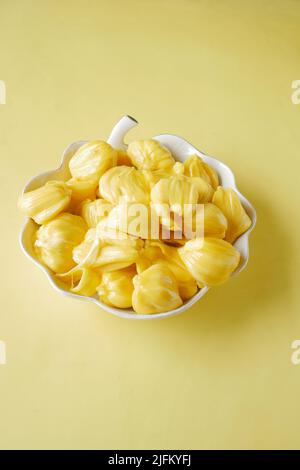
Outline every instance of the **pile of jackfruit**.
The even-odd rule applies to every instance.
[[[240,255],[233,245],[236,239],[250,227],[251,221],[234,190],[220,186],[217,172],[197,155],[191,155],[183,163],[176,162],[170,151],[156,140],[140,140],[130,143],[126,151],[115,149],[103,140],[89,142],[80,147],[69,161],[70,179],[66,181],[49,181],[40,188],[24,193],[19,200],[19,208],[37,223],[34,245],[37,257],[55,274],[69,291],[86,296],[96,296],[107,305],[122,309],[132,308],[138,314],[153,314],[176,309],[205,286],[214,286],[225,282],[239,265]],[[122,215],[134,204],[141,204],[157,216],[159,229],[156,237],[146,224],[122,224]],[[187,236],[178,221],[182,220],[185,211],[190,210],[192,225],[199,203],[203,210],[203,237]],[[165,228],[169,235],[163,236]],[[146,210],[146,220],[150,216]]]

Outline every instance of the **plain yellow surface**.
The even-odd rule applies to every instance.
[[[7,365],[0,365],[0,448],[183,448],[187,449],[218,448],[300,448],[300,367],[291,363],[291,341],[300,338],[299,209],[299,182],[300,106],[291,102],[291,82],[300,78],[300,2],[296,0],[198,0],[42,0],[0,0],[0,80],[5,80],[8,103],[0,105],[1,205],[1,290],[0,337],[7,345]],[[221,287],[213,289],[196,305],[183,315],[160,321],[130,321],[112,317],[93,305],[63,297],[52,289],[44,274],[21,253],[17,240],[23,217],[16,210],[17,195],[31,176],[57,166],[62,152],[69,143],[81,139],[106,138],[112,126],[124,114],[130,114],[140,121],[140,127],[131,133],[131,137],[146,137],[165,132],[179,134],[207,153],[228,163],[236,174],[239,188],[257,208],[258,224],[251,238],[251,258],[247,268],[240,276]]]

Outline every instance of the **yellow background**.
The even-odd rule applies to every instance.
[[[300,422],[300,367],[291,363],[291,341],[300,338],[299,209],[299,182],[300,106],[291,102],[291,82],[300,78],[300,2],[296,0],[198,0],[42,0],[0,0],[0,77],[7,85],[7,105],[0,105],[1,205],[1,291],[0,338],[7,344],[7,365],[0,367],[0,448],[187,448],[299,448]],[[62,152],[69,143],[79,139],[106,138],[115,122],[127,112],[139,120],[140,126],[129,137],[146,137],[165,132],[179,134],[205,152],[225,161],[236,173],[239,187],[257,209],[258,224],[251,237],[251,256],[249,266],[240,276],[223,286],[212,290],[187,313],[170,319],[155,321],[131,321],[114,318],[93,305],[62,297],[53,290],[42,272],[25,258],[18,245],[18,235],[23,218],[16,210],[16,200],[23,186],[32,175],[57,166]]]

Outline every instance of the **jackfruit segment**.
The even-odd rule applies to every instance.
[[[192,155],[186,159],[183,164],[184,168],[184,174],[191,177],[200,177],[213,187],[213,189],[217,189],[219,183],[219,179],[217,174],[215,170],[205,162],[197,155]]]
[[[94,200],[96,197],[96,191],[98,184],[98,179],[93,178],[80,180],[82,179],[72,177],[66,183],[68,187],[72,190],[72,196],[71,198],[74,203],[82,202],[86,199],[90,199]]]
[[[182,221],[191,218],[195,212],[197,205],[211,200],[214,191],[210,184],[199,177],[189,177],[182,175],[163,178],[151,189],[151,203],[154,210],[160,218],[162,224],[172,230],[182,230]]]
[[[87,227],[83,219],[79,216],[67,213],[62,213],[52,220],[39,227],[36,233],[36,239],[34,245],[36,253],[43,263],[56,273],[62,273],[71,269],[76,264],[72,256],[73,248],[80,243],[81,243],[87,230]]]
[[[118,154],[116,150],[104,141],[96,140],[87,143],[80,147],[72,157],[69,162],[69,167],[72,177],[83,180],[88,180],[93,179],[97,180],[110,168],[117,165]]]
[[[218,285],[224,283],[235,270],[238,266],[240,259],[240,253],[229,243],[223,240],[215,238],[196,239],[188,241],[184,246],[178,249],[178,252],[187,269],[201,287]]]
[[[105,199],[112,204],[127,203],[136,203],[149,204],[149,189],[144,176],[141,172],[132,167],[124,166],[117,166],[105,172],[105,174],[100,178],[99,185],[99,194]]]
[[[80,266],[96,267],[101,267],[102,271],[111,271],[129,266],[135,263],[139,253],[144,244],[142,240],[124,233],[108,229],[102,227],[100,222],[96,228],[89,229],[86,234],[85,238],[82,243],[73,249],[73,260]]]
[[[128,146],[127,152],[131,160],[133,165],[137,168],[141,170],[148,170],[152,171],[159,170],[165,170],[171,167],[175,164],[175,160],[169,150],[154,139],[148,140],[142,140],[131,142]]]
[[[64,181],[53,181],[48,181],[48,182],[39,188],[25,193],[18,199],[18,208],[29,217],[30,217],[38,224],[43,224],[49,221],[62,212],[70,205],[72,191]]]
[[[67,284],[67,288],[72,292],[80,295],[89,296],[93,296],[96,292],[96,290],[99,285],[101,281],[101,273],[94,270],[90,268],[84,267],[76,267],[69,272],[62,274],[58,274],[57,277],[61,280]]]
[[[228,227],[228,223],[226,218],[222,211],[218,207],[212,203],[205,203],[203,204],[198,204],[194,212],[190,218],[186,218],[183,222],[183,233],[185,238],[188,239],[204,237],[224,238]]]
[[[83,218],[87,224],[89,228],[96,227],[99,222],[107,217],[113,207],[113,205],[107,201],[103,199],[94,199],[96,200],[85,199],[81,205],[80,210],[80,214]]]
[[[132,301],[133,309],[139,314],[152,314],[164,312],[180,307],[183,302],[179,294],[178,286],[175,277],[170,269],[162,264],[158,263],[151,266],[140,274],[136,275],[133,279],[134,289],[132,297]]]
[[[118,308],[132,308],[133,278],[136,274],[135,269],[127,268],[127,269],[112,271],[114,272],[106,272],[103,274],[101,284],[98,286],[97,291],[100,300],[108,305]]]
[[[184,263],[178,253],[178,249],[167,245],[160,241],[150,241],[145,243],[145,247],[141,251],[138,259],[136,263],[137,271],[139,274],[151,266],[158,263],[170,269],[174,276],[177,282],[180,296],[184,300],[186,300],[193,296],[198,290],[197,283],[187,269]]]
[[[225,240],[226,240],[230,243],[234,243],[236,239],[246,231],[251,225],[251,220],[242,205],[237,194],[233,189],[229,188],[218,187],[213,197],[213,202],[223,213],[227,219],[228,225],[225,236]]]

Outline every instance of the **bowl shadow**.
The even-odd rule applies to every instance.
[[[245,270],[222,286],[210,289],[208,293],[189,310],[182,315],[170,318],[169,321],[180,322],[182,330],[194,335],[199,329],[204,330],[212,329],[216,330],[221,329],[244,327],[248,322],[253,321],[254,316],[264,314],[264,305],[266,314],[270,314],[266,306],[282,295],[286,296],[290,287],[291,267],[290,261],[292,248],[289,242],[288,234],[281,225],[279,216],[265,201],[255,200],[255,196],[250,194],[249,197],[257,211],[257,224],[249,238],[250,250],[250,258]]]

